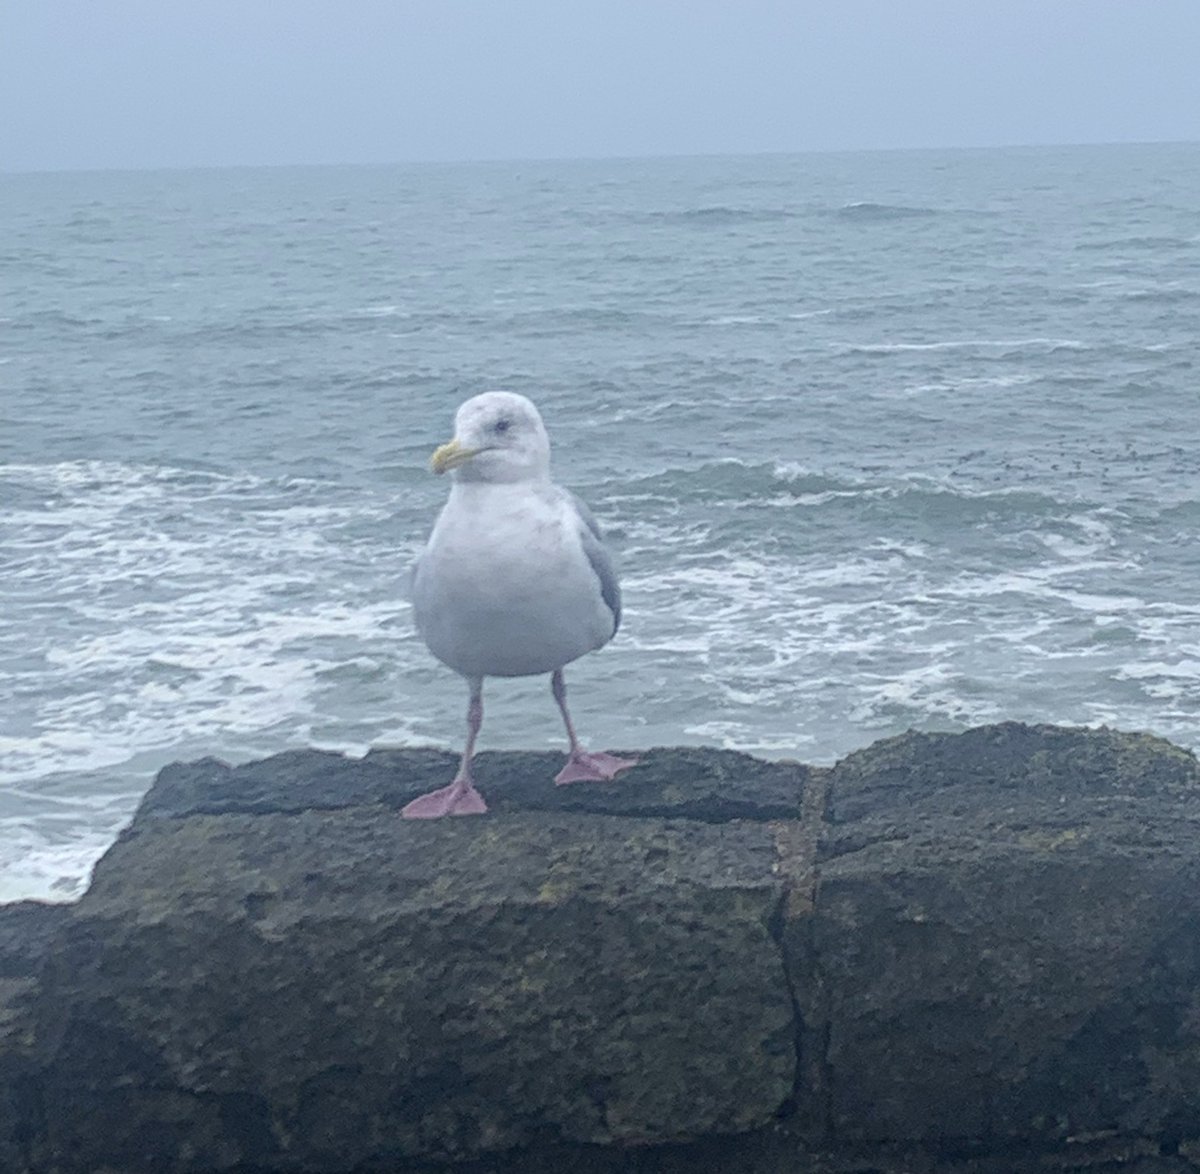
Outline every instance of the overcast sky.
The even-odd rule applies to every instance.
[[[11,0],[0,8],[0,170],[604,156],[1200,139],[1200,0],[462,0]]]

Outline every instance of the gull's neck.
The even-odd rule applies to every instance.
[[[525,475],[519,478],[501,480],[487,479],[467,479],[455,478],[451,486],[450,499],[465,503],[475,503],[486,498],[500,500],[509,497],[527,497],[532,493],[539,494],[547,491],[553,486],[548,470],[538,474]]]
[[[453,486],[467,488],[474,490],[484,490],[508,487],[527,488],[552,484],[549,466],[536,470],[530,470],[526,468],[512,470],[510,475],[500,477],[494,476],[481,477],[471,475],[464,470],[456,470],[452,476]]]

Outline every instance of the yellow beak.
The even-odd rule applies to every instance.
[[[464,447],[456,440],[452,440],[436,448],[430,459],[430,466],[433,472],[440,475],[464,464],[483,450]]]

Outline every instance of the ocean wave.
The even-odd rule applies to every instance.
[[[450,329],[467,329],[483,325],[487,319],[480,315],[437,310],[405,311],[393,305],[339,308],[318,312],[298,307],[261,307],[245,310],[237,315],[174,322],[179,340],[201,344],[237,344],[279,342],[298,337],[373,335],[385,329],[401,332],[392,336],[428,331],[436,333]],[[144,330],[151,324],[150,320],[131,316],[118,326],[109,326],[112,336]]]
[[[1071,494],[1058,495],[1018,486],[986,488],[933,477],[864,478],[835,477],[784,461],[750,462],[732,458],[684,469],[672,468],[626,481],[604,491],[604,500],[624,513],[654,514],[649,502],[670,510],[675,525],[681,516],[692,523],[711,543],[741,545],[762,526],[745,521],[746,510],[802,510],[818,525],[826,517],[852,519],[894,536],[908,531],[928,537],[946,533],[969,533],[978,526],[1035,527],[1048,520],[1061,521],[1072,535],[1085,528],[1078,510],[1091,507]],[[637,532],[637,523],[628,523],[631,533]],[[687,512],[704,510],[702,517]]]
[[[950,393],[957,394],[962,392],[975,393],[981,391],[1002,390],[1036,383],[1046,377],[1030,373],[1010,373],[1001,375],[957,378],[894,388],[885,393],[890,396],[905,397],[915,397],[936,393]]]
[[[1183,237],[1171,235],[1158,235],[1149,234],[1120,237],[1097,241],[1083,241],[1075,245],[1076,251],[1105,252],[1130,250],[1139,251],[1155,251],[1185,249],[1193,247],[1197,242],[1196,238]]]
[[[937,483],[892,485],[872,496],[872,506],[876,511],[915,519],[935,534],[948,526],[978,525],[987,521],[997,524],[1033,523],[1044,519],[1060,517],[1066,504],[1061,498],[1043,492],[1015,487],[988,489],[949,486]]]
[[[6,328],[15,331],[39,331],[43,330],[72,332],[89,330],[104,324],[104,319],[96,317],[83,317],[56,310],[31,310],[6,317],[1,320]]]
[[[346,311],[347,317],[388,318],[409,318],[413,316],[410,312],[402,310],[397,304],[377,304],[352,308]]]
[[[104,853],[133,814],[141,792],[131,792],[110,812],[97,814],[93,809],[81,809],[73,820],[58,821],[53,834],[33,830],[28,819],[0,819],[0,903],[32,898],[54,902],[68,902],[82,894],[95,861]]]
[[[0,484],[13,483],[22,499],[3,519],[3,537],[14,566],[0,594],[18,646],[0,642],[0,680],[10,695],[6,711],[11,735],[0,743],[0,772],[26,778],[102,769],[128,761],[133,746],[142,754],[184,743],[237,739],[267,728],[292,727],[311,711],[325,669],[340,653],[382,639],[408,608],[400,587],[411,554],[386,537],[386,506],[330,498],[329,485],[299,478],[265,478],[102,462],[72,462],[54,466],[0,466]],[[394,566],[396,588],[382,597],[356,586],[363,562],[378,558]],[[330,563],[339,567],[345,585],[332,596],[327,589]]]
[[[626,578],[633,617],[627,637],[646,673],[686,692],[685,681],[697,681],[697,695],[716,699],[688,733],[740,748],[765,750],[785,721],[793,745],[826,745],[840,721],[857,730],[968,724],[1014,715],[1013,682],[1020,679],[1024,711],[1031,718],[1083,722],[1095,719],[1084,697],[1063,693],[1062,682],[1077,673],[1081,655],[1097,655],[1093,634],[1119,618],[1131,634],[1104,647],[1105,665],[1145,639],[1146,603],[1136,592],[1088,587],[1112,582],[1121,562],[1111,536],[1088,515],[1061,515],[1061,542],[1037,541],[1046,520],[1035,518],[1012,566],[959,567],[939,548],[947,527],[935,527],[929,543],[889,540],[882,524],[875,540],[802,547],[789,555],[777,542],[755,550],[726,544],[701,527],[681,536],[664,523],[661,536],[649,534]],[[638,619],[653,615],[652,638],[644,639]],[[912,500],[889,520],[915,517]],[[1001,495],[978,494],[976,500],[994,505]],[[1000,524],[1010,531],[1021,519],[1004,518]],[[951,519],[970,528],[983,519]]]
[[[887,222],[892,221],[929,218],[939,215],[938,209],[921,206],[895,205],[868,201],[856,201],[841,206],[833,210],[833,214],[841,219],[859,222]]]
[[[1172,305],[1200,300],[1200,290],[1177,286],[1163,286],[1163,287],[1128,290],[1118,295],[1126,301]]]
[[[662,210],[631,214],[633,218],[646,222],[701,227],[776,222],[794,218],[801,213],[787,208],[762,208],[713,205],[677,210]]]
[[[687,468],[672,468],[626,481],[623,486],[625,494],[642,498],[685,498],[691,500],[750,500],[782,492],[795,497],[811,494],[854,489],[852,484],[781,462],[747,462],[737,458],[728,458]]]
[[[700,324],[704,326],[734,326],[747,325],[760,326],[773,324],[774,319],[758,314],[736,314],[718,316],[701,320]]]
[[[942,340],[927,342],[899,342],[852,344],[836,344],[842,353],[878,356],[909,352],[952,351],[960,350],[989,352],[998,351],[1014,354],[1033,352],[1038,353],[1054,353],[1060,351],[1085,351],[1091,349],[1090,345],[1078,340],[1059,338],[1035,337],[1023,339],[984,339]]]

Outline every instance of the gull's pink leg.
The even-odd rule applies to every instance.
[[[474,678],[469,681],[470,695],[468,710],[468,735],[462,759],[454,780],[447,786],[418,797],[406,805],[401,812],[402,817],[408,819],[428,819],[451,815],[483,814],[487,811],[486,802],[474,786],[471,771],[471,764],[476,739],[482,723],[482,678]]]
[[[561,785],[579,781],[610,781],[621,771],[637,765],[638,759],[626,759],[600,752],[590,753],[583,750],[578,740],[566,703],[565,681],[562,670],[558,668],[552,675],[552,691],[563,718],[569,741],[570,749],[567,763],[555,778],[556,784]]]

